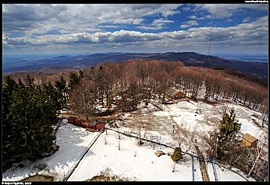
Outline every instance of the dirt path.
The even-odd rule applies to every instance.
[[[198,147],[199,146],[195,146],[196,149],[198,153],[199,157],[200,167],[203,181],[207,181],[206,182],[210,181],[209,178],[206,167],[205,161],[203,156]]]
[[[152,106],[153,105],[161,111],[164,111],[161,107],[152,102]]]

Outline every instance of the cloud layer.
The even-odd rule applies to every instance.
[[[238,24],[225,27],[218,26],[214,28],[212,26],[203,24],[205,19],[212,19],[216,9],[216,5],[209,4],[203,5],[192,5],[193,9],[185,6],[182,11],[187,11],[189,8],[191,12],[181,23],[178,19],[182,19],[181,8],[184,5],[176,4],[111,4],[107,5],[101,4],[77,4],[53,5],[48,4],[36,5],[38,4],[28,5],[4,4],[2,10],[2,44],[6,50],[10,49],[29,48],[33,47],[48,48],[70,47],[103,48],[107,47],[114,48],[132,48],[140,46],[141,50],[145,50],[145,48],[171,48],[180,47],[193,48],[205,47],[209,42],[212,33],[212,44],[217,46],[250,45],[259,46],[264,48],[268,47],[268,16],[262,16],[252,20],[249,15],[244,18]],[[224,5],[220,4],[218,7],[217,19],[230,18],[241,9],[242,13],[247,8],[257,10],[266,10],[265,6],[251,6],[243,4],[237,5]],[[201,11],[208,12],[204,16],[200,15]],[[171,31],[165,31],[166,27]],[[175,26],[174,31],[170,28]]]

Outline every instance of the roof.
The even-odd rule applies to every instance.
[[[184,97],[186,95],[181,91],[172,87],[168,89],[167,89],[165,94],[168,96],[172,97],[178,93],[180,92]],[[161,89],[155,89],[158,91],[162,93],[164,93],[164,91],[159,90]]]
[[[180,91],[174,88],[169,88],[166,93],[167,95],[172,97],[176,94],[180,92],[184,95],[185,94]]]
[[[97,125],[99,123],[95,122],[89,122],[90,125]]]
[[[242,138],[251,143],[252,143],[258,140],[258,139],[247,133],[245,134],[244,134]]]

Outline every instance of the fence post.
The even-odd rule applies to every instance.
[[[212,164],[214,172],[215,180],[216,181],[218,181],[217,172],[216,171],[214,159],[213,157]]]
[[[193,175],[192,179],[194,183],[195,178],[194,174],[195,176],[194,171],[194,154],[192,152],[192,175]]]

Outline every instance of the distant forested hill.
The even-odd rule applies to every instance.
[[[61,56],[42,59],[32,59],[20,60],[8,64],[4,62],[3,65],[3,72],[22,71],[30,72],[33,71],[38,72],[42,72],[49,67],[62,66],[64,70],[64,68],[75,69],[81,69],[85,68],[90,67],[100,62],[103,63],[110,61],[118,62],[122,62],[128,60],[138,58],[142,58],[151,60],[155,59],[156,60],[181,61],[187,66],[217,67],[227,67],[241,72],[267,81],[268,79],[268,63],[262,62],[243,61],[226,59],[219,57],[208,55],[199,54],[194,52],[168,52],[166,53],[100,53],[88,55],[68,56]]]

